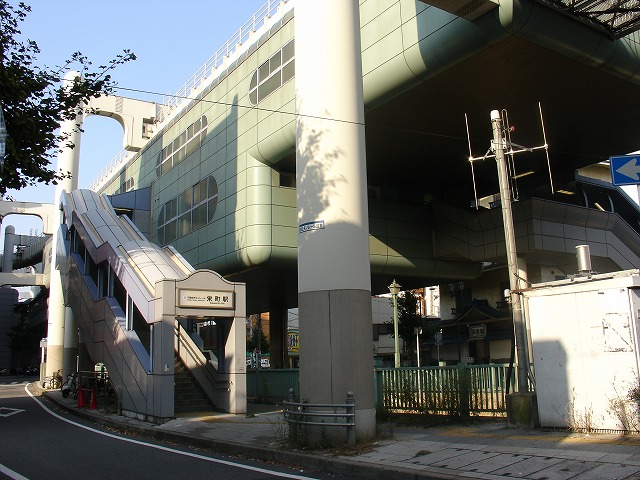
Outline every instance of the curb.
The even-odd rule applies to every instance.
[[[85,410],[73,408],[66,404],[59,402],[57,398],[49,394],[34,383],[36,390],[41,393],[44,398],[66,411],[72,414],[96,424],[117,430],[123,433],[131,432],[140,436],[177,443],[182,445],[208,449],[220,453],[232,456],[251,459],[331,473],[347,475],[376,480],[454,480],[460,477],[441,472],[421,471],[400,467],[394,468],[350,461],[346,459],[318,454],[309,454],[296,451],[280,450],[228,441],[223,441],[195,436],[191,436],[186,434],[137,425],[132,425]]]

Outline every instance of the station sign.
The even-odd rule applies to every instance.
[[[179,289],[178,296],[178,307],[195,308],[209,308],[234,309],[234,292],[230,291],[196,290],[197,289]]]

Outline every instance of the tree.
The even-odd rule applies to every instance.
[[[35,62],[40,51],[36,42],[30,40],[20,41],[19,25],[32,9],[21,1],[16,8],[4,0],[0,0],[0,104],[3,110],[7,132],[6,152],[4,166],[0,174],[0,197],[4,197],[9,189],[19,189],[40,183],[55,184],[61,179],[69,177],[70,172],[57,172],[50,165],[60,146],[74,148],[73,144],[58,132],[59,123],[64,120],[72,120],[87,107],[90,99],[112,93],[115,85],[109,74],[116,66],[135,59],[135,55],[127,50],[106,64],[98,67],[97,71],[91,71],[91,62],[79,52],[74,53],[62,66],[53,68],[37,66]],[[68,87],[63,86],[61,78],[73,65],[83,76]]]
[[[404,291],[397,297],[398,311],[398,331],[399,337],[403,339],[406,345],[415,339],[414,328],[422,325],[422,321],[420,316],[418,313],[418,303],[420,300],[419,296],[410,291]]]
[[[398,328],[399,338],[403,339],[406,345],[415,342],[415,327],[424,327],[424,323],[422,318],[419,314],[418,304],[420,301],[420,295],[416,294],[411,291],[404,291],[399,294],[397,298],[398,312]],[[432,334],[439,330],[440,326],[433,326],[427,331],[423,330],[422,334]],[[392,327],[394,321],[384,322]],[[391,305],[393,301],[391,298]]]
[[[261,324],[257,320],[257,318],[252,318],[251,329],[247,338],[247,351],[251,352],[256,349],[260,351],[264,354],[269,352],[269,342],[262,328]]]

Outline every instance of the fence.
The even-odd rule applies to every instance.
[[[375,369],[376,407],[392,411],[415,412],[454,415],[506,415],[505,401],[508,366],[501,364],[490,365],[464,365],[437,367]],[[288,398],[289,389],[293,388],[299,399],[299,369],[248,369],[247,374],[247,395],[260,401],[279,403]],[[512,392],[517,390],[515,372],[511,376]]]
[[[376,404],[388,410],[453,415],[486,414],[497,415],[506,415],[506,403],[505,399],[508,370],[508,365],[461,365],[456,366],[389,369],[376,369]],[[515,375],[511,375],[511,385],[517,390]]]
[[[246,383],[248,397],[257,399],[258,401],[267,402],[279,403],[288,398],[289,389],[293,388],[298,398],[299,396],[299,369],[261,369],[248,369]]]

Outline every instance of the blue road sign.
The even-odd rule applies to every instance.
[[[613,185],[633,185],[640,184],[640,155],[626,155],[624,156],[614,156],[610,157],[610,168],[612,181]]]

